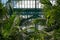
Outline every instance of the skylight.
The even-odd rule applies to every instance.
[[[38,1],[34,2],[36,1],[31,1],[27,0],[29,1],[18,1],[20,2],[14,1],[12,2],[14,6],[14,8],[36,8],[34,7],[38,8],[41,8],[42,4]]]

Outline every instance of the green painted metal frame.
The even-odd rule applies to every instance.
[[[36,8],[37,3],[36,5],[36,0],[35,1],[35,8],[13,8],[13,10],[10,4],[9,5],[9,9],[10,7],[9,12],[10,16],[13,12],[16,12],[18,16],[19,14],[22,15],[26,15],[27,17],[26,19],[22,19],[20,23],[21,26],[22,24],[30,19],[35,18],[39,18],[41,14],[42,16],[43,14],[43,12],[41,8]],[[7,0],[7,3],[11,3],[12,0],[9,0],[8,2]],[[28,14],[29,15],[33,15],[32,16],[28,18]],[[14,1],[20,1],[18,0],[13,0]]]
[[[42,15],[43,13],[41,8],[36,8],[36,4],[37,6],[36,1],[36,0],[35,1],[35,8],[14,8],[11,10],[11,6],[10,8],[11,5],[9,5],[9,9],[10,7],[9,12],[11,15],[12,13],[12,11],[13,10],[15,12],[17,12],[17,14],[24,15]],[[12,1],[22,1],[20,0],[8,0],[7,3],[10,3]],[[1,1],[2,0],[0,0],[0,1]],[[32,12],[32,13],[31,14],[31,12]]]
[[[43,15],[42,9],[41,9],[29,8],[31,9],[25,8],[26,9],[22,8],[23,9],[18,8],[14,8],[14,11],[18,13],[16,14],[25,15]]]
[[[13,10],[17,12],[23,11],[21,12],[28,12],[26,11],[31,12],[42,12],[42,9],[36,8],[37,9],[33,8],[14,8]]]

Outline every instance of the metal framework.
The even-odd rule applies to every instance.
[[[28,15],[26,14],[31,15],[38,14],[38,15],[43,13],[41,13],[42,11],[41,7],[40,9],[41,5],[39,1],[40,0],[4,0],[6,1],[2,0],[0,1],[4,4],[9,4],[7,6],[10,4],[15,12],[17,12],[18,15],[20,13],[22,15]]]
[[[36,0],[24,0],[20,1],[19,2],[17,1],[12,1],[14,9],[14,11],[18,12],[19,13],[22,9],[23,13],[21,11],[21,15],[27,15],[28,13],[28,15],[41,14],[41,10],[42,11],[40,7],[38,6],[40,6],[38,2],[40,1]],[[16,5],[15,6],[15,4],[16,4]]]
[[[24,20],[26,21],[26,20],[28,20],[33,18],[42,17],[40,15],[43,15],[42,8],[41,8],[41,4],[40,3],[39,0],[6,0],[4,1],[4,0],[1,0],[1,1],[4,5],[7,5],[8,8],[9,9],[9,13],[12,14],[12,10],[18,14],[20,14],[20,15],[26,15],[27,16],[27,19],[24,19],[21,21],[21,23],[24,22]],[[14,8],[11,10],[11,8]],[[28,17],[28,16],[31,16],[31,17]],[[32,16],[31,15],[32,15]]]

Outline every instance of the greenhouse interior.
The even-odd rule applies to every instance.
[[[0,40],[60,40],[60,0],[0,0]]]

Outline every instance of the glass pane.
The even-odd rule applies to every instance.
[[[15,0],[13,6],[14,4],[14,8],[17,8],[15,7],[20,8],[35,8],[35,4],[36,5],[36,8],[41,8],[41,3],[37,0],[36,1],[36,4],[35,1],[36,0],[21,0],[23,1],[21,1],[16,2]]]

